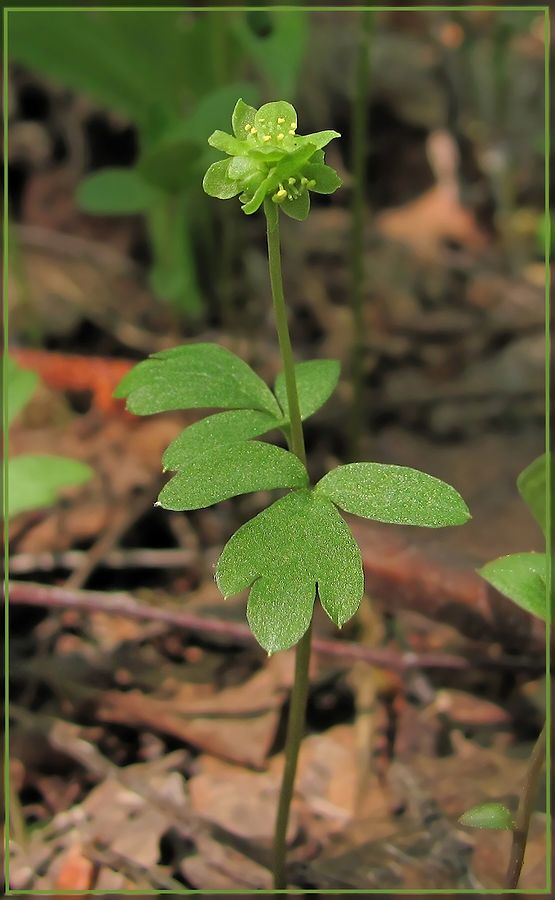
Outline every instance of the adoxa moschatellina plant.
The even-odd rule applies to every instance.
[[[508,830],[512,832],[512,843],[505,880],[505,888],[512,890],[517,889],[524,860],[530,822],[537,793],[541,771],[546,759],[547,726],[545,722],[530,755],[523,787],[515,815],[503,804],[498,802],[487,802],[471,808],[458,820],[465,826],[482,829]],[[551,621],[552,592],[550,559],[547,553],[523,552],[501,557],[485,564],[478,573],[491,585],[523,609],[547,623]],[[535,460],[521,472],[517,480],[517,486],[523,499],[542,530],[546,541],[546,549],[551,546],[550,485],[550,468],[549,457],[545,454]],[[546,638],[550,634],[546,627]]]
[[[340,185],[340,178],[324,161],[324,147],[340,134],[330,130],[302,136],[297,134],[297,113],[288,102],[267,103],[257,110],[239,99],[232,114],[233,135],[216,130],[208,141],[228,157],[211,165],[203,180],[205,192],[224,200],[238,196],[246,215],[263,208],[266,219],[270,283],[283,368],[272,391],[243,360],[216,344],[190,344],[157,353],[134,368],[120,383],[115,396],[126,397],[129,411],[141,415],[186,408],[224,408],[189,427],[170,444],[163,457],[164,468],[177,472],[160,493],[159,504],[169,510],[195,510],[244,493],[284,487],[290,491],[241,527],[226,544],[216,567],[216,582],[226,599],[248,588],[247,620],[255,637],[268,654],[296,646],[296,670],[290,708],[285,767],[276,822],[274,876],[276,889],[286,887],[285,838],[306,707],[312,617],[316,596],[329,617],[339,628],[355,614],[363,596],[364,582],[360,550],[339,510],[383,522],[435,527],[464,524],[470,516],[464,501],[450,485],[412,468],[364,462],[340,466],[326,474],[315,486],[310,484],[301,422],[316,412],[332,394],[338,380],[339,364],[331,359],[294,363],[282,283],[279,226],[280,211],[301,221],[309,214],[311,192],[332,194]],[[284,437],[289,449],[256,439],[269,433]]]

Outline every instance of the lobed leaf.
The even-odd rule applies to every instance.
[[[340,370],[340,363],[335,360],[312,360],[296,364],[295,371],[301,417],[304,420],[321,408],[334,391],[338,381]],[[289,409],[284,374],[280,373],[275,382],[274,393],[283,411],[285,418],[289,422]]]
[[[341,180],[334,169],[328,165],[316,163],[311,163],[305,167],[304,172],[305,177],[312,181],[315,181],[315,185],[310,188],[311,191],[323,194],[330,194],[335,192],[342,184]]]
[[[192,510],[207,507],[231,497],[255,491],[289,487],[301,488],[308,486],[308,476],[305,468],[297,456],[275,445],[254,441],[247,441],[213,448],[189,460],[162,490],[159,496],[159,504],[166,509],[177,510]]]
[[[319,494],[323,494],[347,512],[360,516],[388,523],[432,527],[440,527],[464,524],[471,516],[462,498],[454,488],[442,481],[418,470],[401,466],[362,462],[340,466],[324,476],[315,488]]]
[[[245,362],[224,347],[209,342],[183,345],[154,354],[126,374],[114,392],[114,397],[127,397],[127,408],[138,416],[178,409],[201,408],[255,409],[268,412],[277,418],[281,417],[279,406],[269,388]]]
[[[517,487],[524,501],[545,534],[546,530],[546,503],[547,491],[546,487],[547,473],[547,455],[543,454],[535,460],[521,472],[517,479]]]
[[[545,554],[530,552],[525,552],[504,556],[490,562],[477,571],[490,584],[526,611],[546,621],[548,613],[547,602],[547,562]]]
[[[287,197],[280,205],[280,206],[284,213],[290,217],[298,221],[303,221],[308,217],[310,210],[310,199],[308,191],[304,191],[299,197],[289,200]]]
[[[14,419],[32,397],[38,382],[38,375],[33,371],[21,368],[16,363],[8,354],[5,358],[7,391],[7,425],[9,427]]]
[[[22,512],[52,505],[63,488],[80,485],[89,480],[95,474],[88,465],[74,459],[50,455],[29,455],[25,454],[9,460],[7,467],[8,485],[8,516],[12,517]]]
[[[506,830],[512,831],[514,828],[513,816],[508,808],[502,804],[497,802],[486,802],[473,807],[460,816],[458,821],[463,826],[481,829]]]
[[[194,457],[213,449],[235,443],[239,443],[261,435],[281,425],[270,413],[247,409],[243,410],[234,410],[209,416],[185,429],[168,447],[161,458],[165,470],[177,471]]]
[[[80,208],[88,213],[106,215],[124,215],[141,213],[149,209],[157,200],[159,196],[158,191],[144,179],[138,169],[107,168],[87,176],[79,185],[77,189],[77,202]]]
[[[236,594],[248,587],[252,587],[247,609],[247,616],[256,639],[270,653],[292,646],[302,637],[310,622],[316,589],[326,613],[340,627],[357,611],[363,592],[363,573],[359,548],[346,524],[331,502],[307,490],[292,492],[276,502],[240,528],[227,543],[217,564],[216,581],[225,598]]]

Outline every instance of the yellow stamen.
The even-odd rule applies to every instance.
[[[277,136],[277,140],[280,141],[284,139],[284,135],[283,133],[279,133]]]
[[[285,118],[283,117],[278,117],[277,122],[279,124],[283,124],[285,122]]]
[[[266,142],[270,140],[271,138],[271,136],[269,135],[264,135],[262,138],[263,141]]]
[[[254,135],[257,133],[257,130],[253,125],[250,130],[250,132],[253,136]]]
[[[295,128],[294,130],[293,128],[289,130],[289,134],[292,135],[296,134],[295,133]]]
[[[251,130],[251,128],[250,124],[246,124],[244,127],[244,128],[247,132]]]
[[[291,185],[295,184],[296,180],[294,177],[290,177],[288,180],[288,183]]]

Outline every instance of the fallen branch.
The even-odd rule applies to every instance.
[[[97,567],[116,569],[150,568],[155,569],[182,569],[193,565],[199,556],[193,550],[177,548],[165,549],[138,549],[118,549],[110,551],[104,556]],[[59,552],[44,551],[36,553],[24,552],[11,556],[8,562],[10,574],[23,575],[40,572],[51,572],[57,570],[74,570],[83,565],[88,555],[86,551],[76,551],[70,550]]]
[[[225,637],[242,644],[253,643],[252,633],[246,624],[215,619],[192,613],[148,606],[138,602],[129,594],[74,590],[25,582],[11,581],[9,585],[9,605],[44,606],[48,608],[62,608],[92,613],[99,612],[123,616],[137,620],[161,622],[199,634]],[[372,665],[396,671],[439,668],[464,670],[478,667],[493,668],[502,667],[513,668],[517,667],[535,670],[543,667],[542,658],[500,657],[467,658],[460,655],[425,653],[399,652],[384,648],[370,648],[350,642],[315,638],[313,644],[314,652],[348,661],[362,660]]]

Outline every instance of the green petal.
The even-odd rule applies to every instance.
[[[246,125],[253,126],[256,113],[256,109],[246,103],[240,98],[236,104],[232,116],[232,125],[235,136],[240,140],[244,140],[246,133]]]
[[[295,130],[297,126],[297,114],[293,106],[289,103],[285,101],[269,102],[258,109],[254,123],[259,136],[266,135],[270,136],[271,140],[276,142],[278,134],[288,135],[290,130]]]
[[[214,163],[210,166],[205,175],[202,183],[204,191],[209,195],[221,199],[230,199],[239,194],[242,189],[240,185],[229,177],[229,168],[230,160],[226,159]]]
[[[289,200],[287,197],[280,205],[284,213],[295,220],[302,221],[306,219],[310,210],[310,200],[308,191],[304,191],[299,197]]]
[[[332,140],[341,136],[340,133],[333,130],[327,130],[306,135],[298,136],[297,141],[302,144],[309,143],[317,150],[321,149],[325,146]]]
[[[208,139],[209,145],[232,156],[236,156],[244,154],[246,150],[246,144],[240,141],[236,138],[220,130],[217,130],[212,133]]]
[[[316,184],[310,187],[310,191],[325,194],[330,194],[343,185],[335,170],[331,166],[316,164],[309,164],[304,168],[303,173],[306,178],[310,181],[314,180]]]

